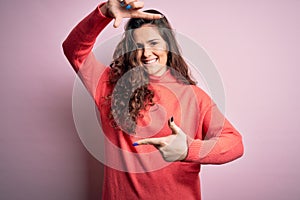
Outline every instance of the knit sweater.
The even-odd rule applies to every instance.
[[[102,192],[102,199],[116,200],[121,199],[166,199],[201,199],[199,174],[201,164],[223,164],[238,158],[243,155],[243,146],[241,136],[218,109],[216,105],[204,91],[195,85],[185,85],[180,82],[172,75],[172,71],[168,69],[162,76],[150,76],[149,86],[154,92],[154,99],[155,105],[146,110],[141,111],[142,116],[137,119],[136,135],[128,134],[120,129],[113,127],[109,117],[110,107],[107,102],[107,96],[113,92],[113,86],[108,84],[110,68],[104,65],[96,59],[92,51],[96,39],[102,30],[113,20],[106,17],[100,12],[100,5],[81,21],[71,32],[63,44],[64,53],[94,99],[99,110],[102,127],[106,139],[105,143],[106,161],[105,159],[104,182]],[[188,135],[188,154],[184,161],[176,162],[165,162],[157,149],[151,145],[144,145],[135,147],[131,144],[142,138],[166,136],[172,134],[167,121],[173,115],[175,123]]]

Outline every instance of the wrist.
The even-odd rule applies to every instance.
[[[103,15],[108,18],[111,18],[111,16],[108,11],[107,4],[107,2],[103,3],[99,6],[99,9],[102,14]]]

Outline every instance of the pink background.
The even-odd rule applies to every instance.
[[[232,200],[299,199],[300,194],[297,183],[300,178],[299,144],[300,138],[299,112],[300,108],[299,80],[300,24],[300,1],[292,0],[239,1],[235,0],[221,1],[212,0],[208,1],[191,0],[181,4],[177,1],[146,0],[146,8],[156,8],[165,13],[177,31],[191,38],[205,49],[214,62],[223,80],[226,94],[226,115],[229,119],[243,135],[245,147],[245,156],[234,162],[219,166],[203,166],[201,175],[203,200],[234,199]],[[26,1],[7,0],[0,2],[1,46],[0,90],[1,94],[0,177],[0,200],[37,199],[79,200],[99,198],[101,187],[101,164],[90,155],[82,144],[76,132],[72,116],[72,91],[75,75],[62,53],[61,44],[71,29],[87,14],[95,8],[99,1],[68,0],[64,1],[52,0],[45,1],[31,0]],[[103,38],[108,38],[113,34],[119,33],[122,29],[114,30],[111,26],[103,32]]]

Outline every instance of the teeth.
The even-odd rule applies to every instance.
[[[156,59],[151,59],[153,60],[144,61],[145,64],[150,64],[156,62]]]

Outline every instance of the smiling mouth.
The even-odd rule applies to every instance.
[[[143,64],[149,64],[156,63],[158,59],[159,58],[153,58],[155,59],[145,60],[144,59]]]

